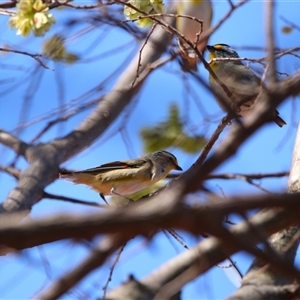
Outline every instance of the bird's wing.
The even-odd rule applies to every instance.
[[[60,178],[65,178],[70,176],[71,175],[83,173],[89,175],[97,175],[97,174],[113,170],[121,169],[134,168],[134,166],[130,166],[125,162],[119,161],[115,161],[113,162],[107,163],[96,167],[83,170],[79,171],[73,171],[61,170],[60,175],[59,173]]]
[[[244,69],[242,77],[240,71],[239,73],[239,68],[244,68],[246,67],[241,64],[242,65],[232,65],[232,67],[237,69],[235,73],[233,68],[231,75],[231,76],[225,75],[227,76],[222,76],[222,80],[223,82],[233,94],[239,95],[242,96],[253,96],[258,95],[259,91],[260,84],[260,80],[255,74],[252,70],[248,69]]]
[[[113,170],[123,169],[132,168],[138,167],[131,164],[129,165],[128,163],[121,161],[115,161],[113,162],[108,163],[92,168],[87,169],[85,170],[79,171],[77,172],[82,172],[90,174],[96,173],[96,174]]]

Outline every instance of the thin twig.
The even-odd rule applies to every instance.
[[[167,231],[174,239],[186,249],[188,250],[189,248],[184,242],[180,236],[172,229],[166,228],[167,229],[163,229],[163,231]]]
[[[205,178],[208,179],[223,179],[228,180],[226,179],[231,179],[246,180],[244,179],[251,180],[257,180],[269,178],[278,178],[290,176],[288,171],[282,171],[284,172],[264,173],[255,173],[251,174],[235,173],[215,174],[210,174]]]
[[[198,163],[201,164],[204,162],[207,156],[215,143],[219,137],[222,132],[231,120],[232,119],[229,114],[223,118],[205,146],[203,149],[201,154],[199,158],[198,159]]]
[[[254,181],[249,179],[244,181],[246,181],[246,182],[260,190],[266,193],[272,194],[274,193],[264,188],[260,185],[256,183],[252,182]]]
[[[53,282],[47,289],[37,296],[37,299],[57,299],[61,296],[73,286],[77,284],[79,281],[96,268],[102,265],[110,255],[125,243],[125,238],[120,235],[108,235],[104,237],[96,248],[80,263],[76,266],[72,268],[65,274],[59,279]]]
[[[107,205],[102,205],[95,202],[91,202],[72,198],[59,195],[55,195],[50,193],[44,192],[43,193],[43,198],[58,200],[64,201],[77,204],[81,204],[91,206],[102,208],[108,208]],[[0,164],[0,171],[6,172],[7,173],[11,175],[16,179],[19,179],[21,172],[21,171],[17,169],[10,166],[1,166]]]
[[[0,15],[10,16],[14,16],[16,13],[16,12],[11,10],[0,8]],[[1,3],[0,5],[1,7]]]
[[[63,2],[57,2],[59,1],[55,2],[60,5],[57,6],[63,6],[70,7],[76,9],[81,9],[85,10],[90,9],[95,9],[101,7],[102,5],[100,1],[96,1],[98,2],[96,4],[84,5],[78,5],[73,3],[69,1]]]
[[[126,245],[126,243],[124,243],[117,253],[114,261],[110,269],[109,275],[105,284],[103,288],[103,299],[105,299],[107,291],[107,290],[109,283],[112,279],[113,272],[116,266],[120,259],[120,257],[122,253],[123,252]]]
[[[2,48],[1,46],[0,51],[7,52],[11,52],[13,53],[25,55],[30,57],[36,60],[40,65],[46,69],[52,70],[52,71],[54,70],[44,64],[40,58],[44,57],[43,56],[42,54],[34,54],[24,51],[22,51],[14,49]]]
[[[21,171],[13,167],[9,166],[4,166],[0,165],[0,171],[2,171],[9,174],[15,178],[15,179],[19,179],[20,173]]]
[[[299,31],[300,31],[300,27],[294,23],[288,20],[283,16],[278,17],[290,26],[290,27],[295,29]]]
[[[274,52],[275,47],[275,43],[274,24],[274,14],[275,14],[274,10],[275,4],[274,0],[270,0],[266,2],[265,1],[266,11],[266,36],[268,52],[268,74],[267,78],[268,80],[271,84],[275,84],[277,80],[276,71],[275,50]]]
[[[151,28],[151,29],[147,35],[147,36],[140,50],[139,49],[138,63],[136,72],[136,76],[133,81],[131,87],[132,88],[133,88],[136,82],[136,81],[139,77],[139,73],[141,65],[142,52],[144,48],[147,44],[148,41],[156,26],[155,22],[152,27]]]
[[[43,194],[43,198],[58,200],[64,201],[77,204],[81,204],[89,206],[97,207],[101,208],[105,208],[106,209],[110,207],[106,205],[102,205],[96,202],[92,202],[88,201],[80,200],[72,198],[59,195],[49,194],[51,193],[44,192]]]

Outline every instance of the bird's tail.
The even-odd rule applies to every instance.
[[[61,169],[59,174],[59,178],[68,178],[73,176],[73,171],[69,171],[65,169]]]

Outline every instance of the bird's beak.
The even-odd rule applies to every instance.
[[[182,171],[182,168],[180,166],[176,165],[175,167],[175,171],[176,170]]]
[[[211,52],[212,50],[213,52],[213,46],[207,45],[206,48],[209,49],[207,50]]]

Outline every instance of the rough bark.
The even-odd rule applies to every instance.
[[[293,276],[285,276],[288,274],[284,274],[275,270],[272,265],[269,265],[259,259],[256,258],[243,279],[241,288],[228,298],[229,300],[246,299],[291,299],[300,297],[298,284],[293,284],[295,280],[294,280]],[[274,234],[270,237],[268,246],[278,253],[287,265],[292,265],[294,261],[299,244],[299,225],[295,226],[289,226],[285,229]],[[300,193],[300,132],[300,122],[299,124],[294,149],[288,187],[288,193]]]

